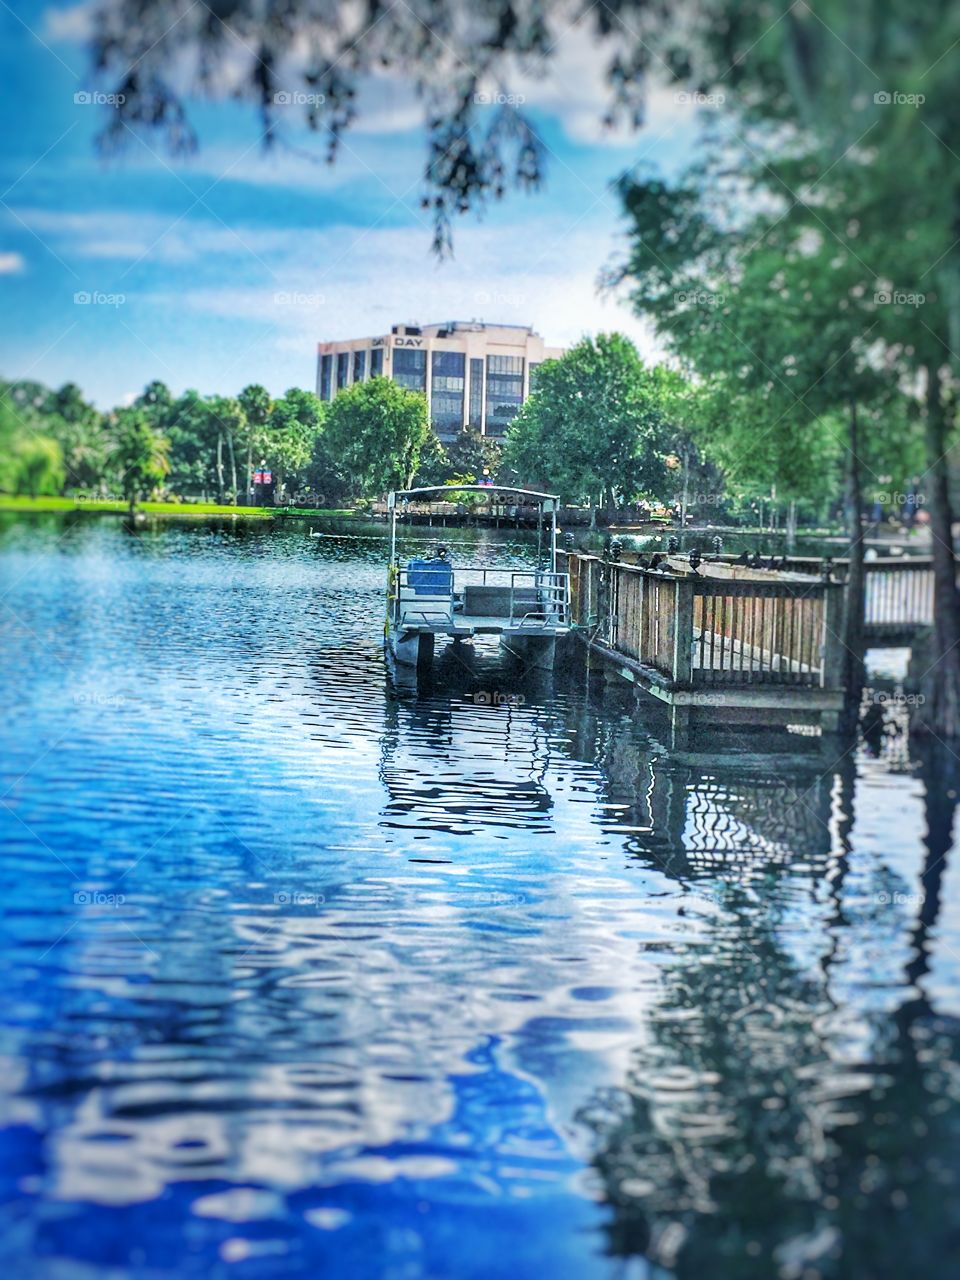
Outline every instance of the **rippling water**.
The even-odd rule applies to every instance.
[[[945,751],[911,759],[891,722],[847,755],[760,758],[742,747],[671,758],[654,712],[638,714],[628,690],[575,672],[533,678],[503,663],[495,650],[439,653],[432,682],[417,689],[391,685],[381,656],[384,539],[377,529],[310,540],[302,530],[174,528],[128,533],[111,520],[7,522],[0,527],[0,670],[3,686],[0,906],[3,914],[1,1255],[15,1277],[539,1277],[901,1277],[910,1267],[939,1278],[960,1266],[960,1073],[960,890],[950,844],[960,765]],[[455,559],[524,564],[528,545],[451,534]]]

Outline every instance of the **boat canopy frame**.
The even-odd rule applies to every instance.
[[[389,492],[387,499],[387,506],[390,513],[390,565],[396,564],[396,527],[398,503],[419,500],[427,495],[446,494],[453,500],[455,495],[461,493],[479,493],[495,499],[501,495],[514,495],[538,507],[538,559],[542,532],[542,516],[548,512],[551,517],[550,542],[550,573],[557,573],[557,513],[560,501],[559,495],[546,493],[508,485],[490,484],[455,484],[423,487]]]

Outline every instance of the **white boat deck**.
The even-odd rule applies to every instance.
[[[399,629],[404,632],[467,637],[476,634],[509,634],[552,636],[564,634],[569,628],[562,622],[550,620],[524,619],[513,619],[491,615],[467,615],[455,612],[451,617],[428,617],[418,612],[402,613]]]

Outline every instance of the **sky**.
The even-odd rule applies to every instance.
[[[568,346],[585,334],[617,329],[629,335],[648,359],[657,358],[656,341],[622,301],[599,292],[598,275],[625,252],[624,225],[612,181],[629,168],[673,171],[692,156],[696,131],[695,112],[664,89],[651,96],[646,126],[638,133],[604,131],[603,54],[577,29],[560,39],[548,78],[512,84],[535,121],[548,153],[546,187],[533,195],[516,194],[455,224],[453,260],[437,261],[431,251],[432,226],[419,201],[425,148],[419,105],[407,84],[383,77],[368,83],[359,101],[360,117],[334,166],[324,164],[322,142],[295,123],[291,136],[298,147],[316,154],[316,163],[288,151],[264,153],[256,110],[237,101],[191,102],[191,118],[201,139],[198,155],[174,160],[155,137],[132,139],[126,154],[108,161],[97,155],[94,138],[110,108],[81,100],[95,88],[86,42],[92,5],[50,5],[31,0],[0,0],[0,104],[5,125],[0,142],[0,378],[30,378],[54,386],[73,380],[102,408],[131,401],[150,380],[161,379],[177,394],[191,387],[205,394],[234,394],[250,382],[262,382],[274,396],[293,386],[313,388],[318,341],[383,334],[394,323],[476,319],[533,326],[550,345]]]

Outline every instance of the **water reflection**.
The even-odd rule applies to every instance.
[[[955,1068],[960,1020],[935,1014],[924,992],[931,934],[936,925],[958,794],[958,760],[940,746],[924,752],[920,765],[926,786],[926,853],[919,895],[881,893],[869,902],[845,892],[853,819],[852,767],[834,775],[832,838],[812,872],[825,881],[817,910],[798,929],[797,904],[768,879],[763,897],[734,882],[713,896],[722,910],[692,955],[667,960],[647,1042],[635,1052],[625,1088],[598,1095],[582,1114],[598,1138],[595,1165],[612,1211],[607,1246],[615,1257],[647,1257],[679,1277],[898,1277],[909,1274],[947,1275],[960,1262],[960,1099]],[[910,952],[896,989],[896,1008],[877,1008],[865,992],[859,1009],[844,978],[856,947],[867,945],[878,903],[913,914]]]
[[[527,671],[485,646],[443,649],[430,679],[386,680],[381,653],[382,543],[248,531],[145,529],[130,537],[87,523],[7,537],[0,575],[11,613],[0,642],[3,684],[16,690],[3,725],[0,890],[7,995],[0,1021],[3,1246],[18,1276],[237,1274],[245,1276],[611,1277],[646,1263],[686,1276],[889,1275],[902,1257],[943,1275],[956,1247],[955,1023],[956,976],[943,961],[958,940],[946,871],[958,785],[955,762],[931,752],[911,772],[882,753],[823,760],[808,750],[765,762],[742,747],[681,757],[668,752],[657,716],[639,713],[627,686]],[[500,564],[524,553],[487,538],[477,554]],[[926,803],[929,834],[921,848],[917,816]]]
[[[549,831],[552,801],[548,787],[551,738],[559,728],[551,678],[517,670],[499,651],[452,643],[438,653],[435,667],[418,678],[413,672],[385,705],[380,777],[389,798],[380,818],[384,827],[462,835],[483,834],[496,839],[513,827],[528,832]]]

